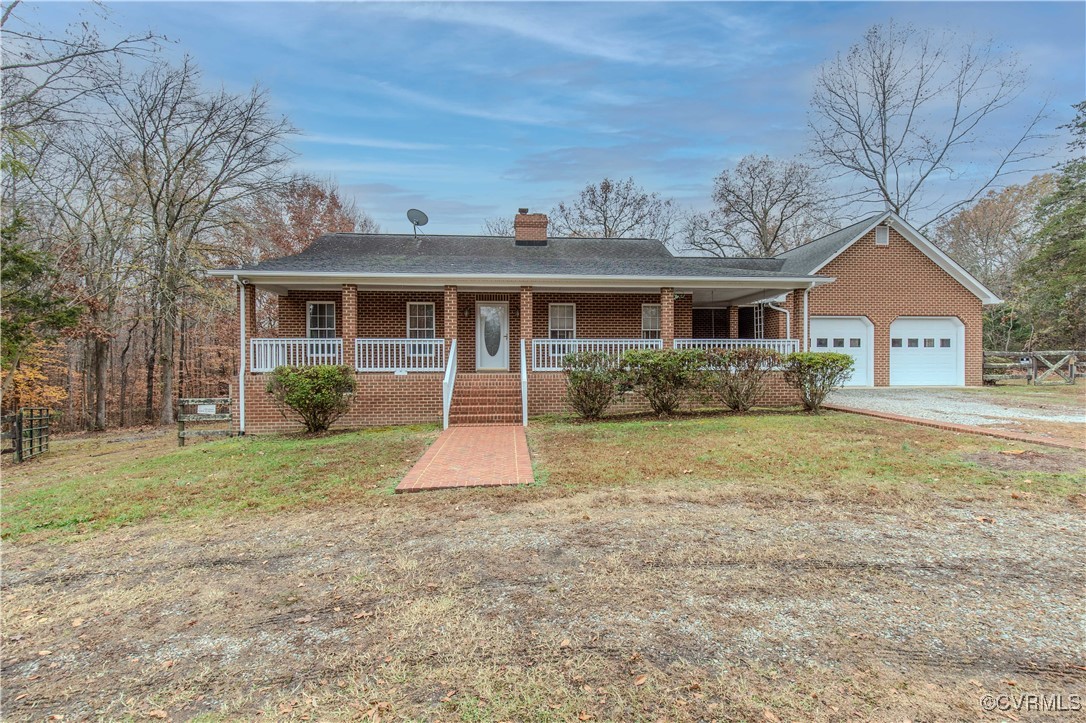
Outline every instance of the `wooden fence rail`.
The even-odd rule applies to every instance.
[[[1078,375],[1078,364],[1080,359],[1086,359],[1086,351],[1067,350],[1025,351],[983,351],[984,363],[983,381],[993,383],[1009,380],[1023,380],[1028,384],[1042,385],[1049,384],[1074,384]]]
[[[183,398],[178,400],[178,446],[183,447],[187,438],[222,436],[226,437],[233,436],[232,423],[232,414],[229,410],[231,403],[231,398],[215,397],[217,398]],[[227,429],[185,429],[188,423],[227,422]],[[219,407],[227,407],[227,412],[220,412]]]

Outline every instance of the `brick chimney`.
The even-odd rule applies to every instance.
[[[546,215],[541,213],[529,213],[527,208],[520,208],[514,220],[515,240],[515,246],[547,246],[547,235],[548,219]]]

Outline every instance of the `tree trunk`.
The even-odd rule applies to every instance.
[[[94,431],[105,431],[107,424],[106,416],[107,400],[107,389],[109,362],[109,350],[110,345],[108,339],[96,336],[93,343],[94,369],[94,401],[95,399],[93,426]]]
[[[152,312],[151,327],[151,332],[146,351],[145,372],[146,394],[144,416],[146,422],[150,424],[153,420],[155,378],[157,357],[158,318]]]
[[[159,420],[162,425],[170,425],[175,422],[174,403],[176,331],[177,313],[175,305],[171,300],[163,311],[162,318],[161,363],[161,404]]]

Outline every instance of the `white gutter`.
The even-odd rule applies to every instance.
[[[803,309],[803,331],[802,348],[804,352],[809,351],[809,289],[804,290]]]
[[[208,276],[225,278],[242,276],[251,281],[294,283],[310,280],[326,283],[393,283],[397,285],[428,285],[469,283],[516,286],[538,284],[554,286],[565,286],[589,282],[602,286],[613,285],[674,286],[678,284],[708,288],[741,288],[756,286],[767,289],[793,289],[797,287],[807,288],[831,282],[833,278],[808,276],[790,277],[751,277],[673,276],[669,277],[597,275],[591,276],[544,274],[509,275],[483,274],[421,274],[417,273],[347,274],[340,272],[314,272],[252,271],[232,269],[208,270]]]
[[[786,338],[789,338],[791,334],[791,314],[790,310],[777,306],[772,303],[766,303],[765,306],[769,308],[785,314],[786,332]]]
[[[246,357],[246,340],[245,336],[246,320],[245,286],[235,274],[232,279],[238,285],[239,293],[240,320],[239,331],[240,348],[238,377],[239,385],[239,435],[244,437],[245,431],[245,379]]]

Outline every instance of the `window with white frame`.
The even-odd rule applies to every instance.
[[[335,302],[317,302],[309,301],[307,305],[307,338],[336,338],[335,315]]]
[[[661,304],[642,304],[642,339],[661,339]]]
[[[754,307],[754,312],[753,316],[754,320],[754,338],[759,339],[764,339],[764,307],[761,303]]]
[[[433,339],[436,335],[436,320],[434,303],[428,302],[408,302],[407,307],[407,337],[413,339]]]
[[[575,304],[549,304],[549,339],[576,339],[576,311]]]

